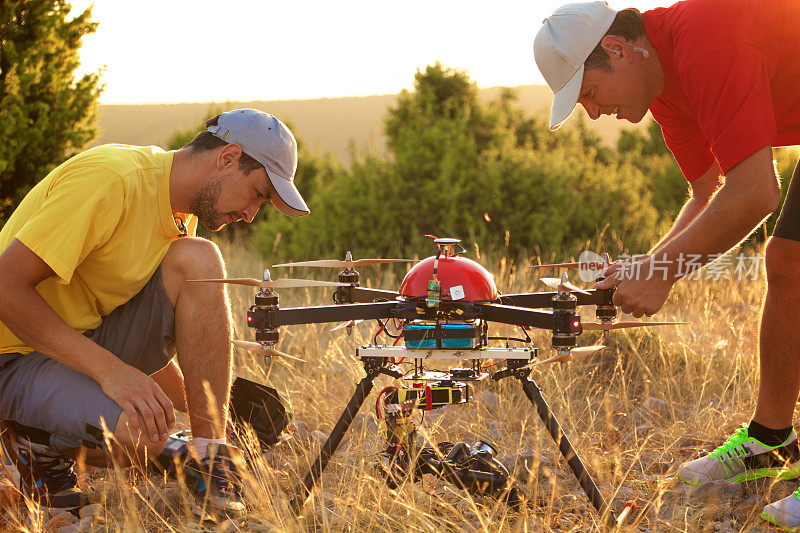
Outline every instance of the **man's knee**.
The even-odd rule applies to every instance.
[[[206,239],[194,237],[185,237],[172,242],[161,264],[162,276],[164,287],[174,306],[181,289],[185,281],[191,279],[224,278],[226,274],[224,261],[217,245]]]
[[[225,271],[224,262],[220,251],[216,244],[206,239],[195,237],[186,237],[173,241],[162,263],[162,269],[176,269],[188,274],[203,273],[224,275]]]
[[[768,283],[769,285],[790,288],[796,288],[800,291],[800,241],[796,241],[788,239],[772,236],[768,241],[765,253],[765,260]]]

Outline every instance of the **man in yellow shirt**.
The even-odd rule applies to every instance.
[[[81,445],[102,445],[102,425],[112,431],[118,455],[130,457],[154,456],[162,450],[175,420],[173,407],[189,412],[196,456],[185,465],[196,496],[228,514],[240,514],[245,509],[238,496],[237,477],[223,426],[227,410],[232,368],[230,306],[223,286],[187,283],[188,279],[225,277],[225,265],[214,243],[194,236],[197,221],[213,231],[238,220],[252,221],[261,205],[268,200],[285,215],[300,216],[310,212],[293,182],[297,164],[296,141],[287,127],[275,117],[257,110],[241,109],[217,115],[191,143],[175,152],[153,147],[106,145],[90,149],[61,164],[31,190],[0,232],[0,417],[8,428],[3,441],[16,459],[24,492],[50,507],[74,509],[88,500],[78,488],[71,464]],[[89,452],[90,459],[105,462],[105,455]]]

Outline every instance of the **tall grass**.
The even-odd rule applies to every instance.
[[[274,386],[288,399],[298,427],[295,438],[260,455],[252,443],[246,451],[253,459],[247,478],[246,500],[252,512],[236,525],[243,530],[257,530],[384,531],[582,531],[602,529],[602,524],[569,471],[546,430],[515,380],[480,382],[473,392],[488,390],[500,395],[497,409],[477,402],[447,407],[428,415],[420,431],[433,440],[468,441],[488,436],[503,455],[535,451],[531,472],[517,468],[518,480],[529,500],[518,514],[492,499],[472,497],[432,478],[391,491],[373,468],[382,445],[371,419],[376,394],[367,399],[350,432],[323,475],[317,491],[299,519],[292,516],[287,505],[292,491],[317,455],[321,439],[330,432],[364,371],[353,353],[376,329],[366,322],[356,326],[353,336],[329,331],[334,324],[282,327],[279,349],[307,360],[307,364],[269,360],[237,351],[235,373]],[[606,497],[618,511],[625,499],[636,499],[640,505],[629,524],[642,530],[695,531],[708,526],[710,520],[701,510],[674,496],[674,473],[678,465],[706,447],[714,446],[750,416],[757,384],[757,324],[765,282],[758,280],[681,280],[657,318],[691,321],[693,325],[617,331],[606,340],[607,349],[583,360],[536,368],[532,375]],[[188,500],[174,483],[152,478],[134,469],[85,469],[82,480],[96,489],[98,501],[104,503],[105,527],[111,531],[193,531],[202,527]],[[480,261],[493,272],[500,291],[508,293],[545,289],[522,261],[513,261],[499,253],[480,254]],[[233,242],[221,242],[230,277],[258,277],[266,266],[245,247]],[[236,338],[252,339],[244,320],[254,292],[248,288],[230,287]],[[330,290],[315,288],[280,291],[281,307],[330,303]],[[46,531],[48,519],[19,507],[6,511],[6,527],[12,530]],[[398,288],[402,275],[383,267],[363,267],[361,271],[362,284],[389,289]],[[336,270],[283,272],[274,270],[272,278],[307,275],[333,280]],[[746,530],[761,523],[757,512],[736,515],[735,530]],[[602,341],[599,333],[585,333],[578,344],[592,344]],[[550,339],[542,332],[533,339],[546,354]],[[382,375],[376,381],[377,390],[393,381]],[[493,334],[509,334],[513,328],[497,325]],[[582,308],[584,320],[594,319],[592,308]]]

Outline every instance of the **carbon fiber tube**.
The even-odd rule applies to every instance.
[[[330,435],[321,448],[320,454],[301,484],[295,492],[295,496],[290,503],[291,508],[296,516],[301,511],[311,490],[323,472],[330,458],[335,452],[361,406],[372,390],[377,372],[367,374],[359,383],[347,406],[337,422]]]
[[[567,437],[563,432],[558,421],[554,416],[535,382],[527,378],[520,378],[525,393],[528,398],[535,406],[539,415],[551,436],[557,444],[562,455],[566,460],[573,473],[592,504],[602,518],[604,517],[611,528],[615,528],[617,524],[616,516],[607,504],[594,481]]]

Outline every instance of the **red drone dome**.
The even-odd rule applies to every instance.
[[[475,261],[463,257],[442,255],[438,260],[437,277],[441,286],[441,296],[443,300],[488,301],[498,298],[498,292],[492,274]],[[406,275],[401,283],[400,294],[407,297],[427,297],[428,282],[432,279],[435,260],[435,255],[418,262]]]

